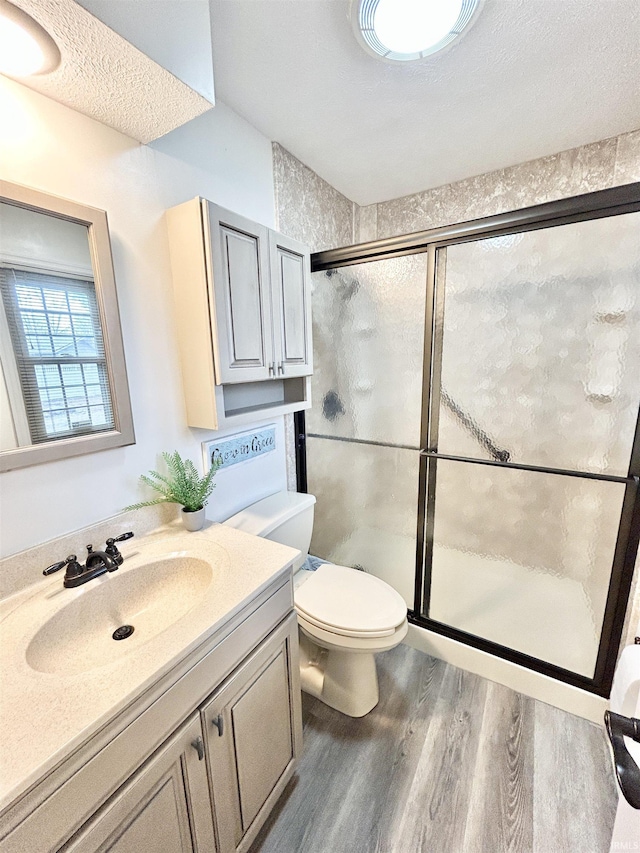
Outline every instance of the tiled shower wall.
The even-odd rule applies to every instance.
[[[362,230],[357,241],[380,238],[447,225],[628,183],[640,180],[640,130],[458,182],[360,209],[359,216]]]
[[[640,130],[585,146],[400,198],[362,207],[352,202],[276,143],[273,147],[277,226],[279,230],[306,243],[315,251],[442,226],[628,183],[640,180]],[[631,642],[640,614],[640,587],[637,568],[634,583],[633,606],[629,609],[623,642]],[[289,488],[295,488],[295,463],[293,449],[293,425],[289,420]],[[316,406],[320,398],[314,390]]]
[[[354,212],[358,207],[277,143],[273,143],[273,164],[275,191],[276,228],[283,233],[308,245],[312,252],[348,245],[358,241],[358,234],[354,232]]]
[[[442,226],[628,183],[640,180],[640,130],[588,145],[400,198],[361,207],[348,199],[277,143],[273,147],[277,227],[286,234],[307,243],[315,251]]]
[[[354,217],[357,206],[277,143],[273,143],[276,226],[277,230],[308,245],[312,252],[351,244],[357,241],[357,234],[354,230]],[[288,489],[295,492],[296,486],[294,423],[292,414],[285,417],[285,436],[287,452],[287,475]]]

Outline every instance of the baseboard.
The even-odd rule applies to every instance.
[[[601,697],[502,659],[415,625],[410,624],[404,643],[448,663],[509,687],[516,691],[601,725],[603,721],[603,715],[608,706],[608,701]]]

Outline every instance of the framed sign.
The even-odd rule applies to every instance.
[[[275,450],[276,444],[276,432],[275,425],[269,425],[258,429],[205,442],[202,445],[205,464],[205,470],[209,470],[213,460],[219,464],[219,470],[243,462],[250,460]]]

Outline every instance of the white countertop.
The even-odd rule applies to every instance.
[[[66,674],[37,671],[27,663],[27,648],[41,625],[72,601],[100,583],[110,583],[109,573],[72,590],[62,587],[63,571],[0,602],[0,668],[2,675],[0,697],[0,811],[5,809],[141,694],[226,623],[280,574],[285,575],[299,551],[219,524],[210,524],[198,533],[187,534],[177,521],[143,538],[124,543],[121,550],[126,562],[113,576],[130,571],[149,559],[138,552],[149,549],[156,554],[178,537],[193,536],[192,543],[216,565],[212,582],[192,608],[166,629],[150,638],[134,633],[127,641],[126,651],[86,671]]]

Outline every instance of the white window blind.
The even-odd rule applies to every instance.
[[[100,320],[93,281],[0,267],[0,286],[24,401],[32,443],[40,443],[54,439],[94,433],[115,429]]]

